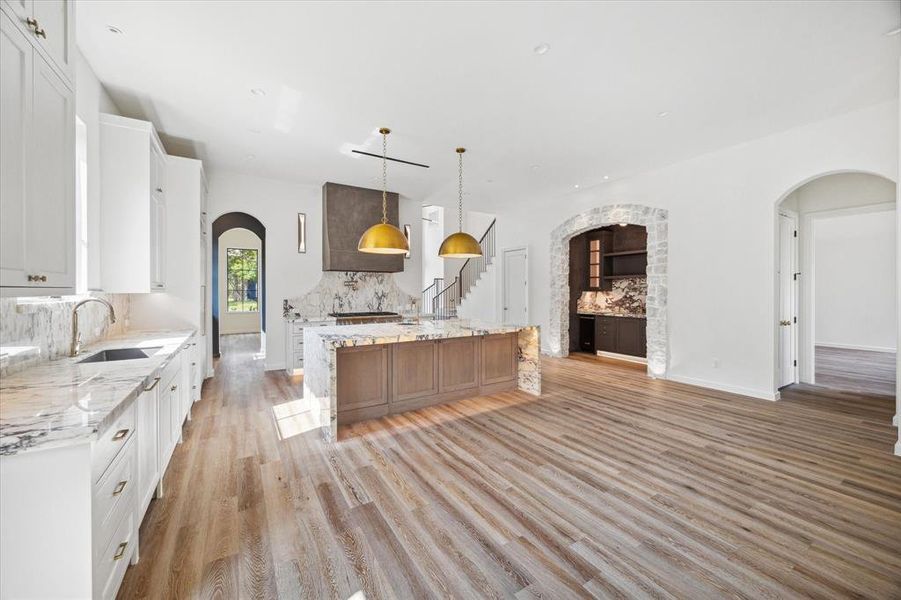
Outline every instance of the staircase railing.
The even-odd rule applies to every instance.
[[[431,314],[437,318],[448,318],[456,316],[460,304],[492,263],[495,256],[495,228],[496,220],[494,219],[479,240],[482,256],[466,260],[455,278],[434,295],[431,301],[432,310]],[[430,305],[423,303],[423,311]]]
[[[444,278],[434,278],[433,283],[423,290],[421,300],[421,314],[426,315],[431,315],[435,313],[436,299],[438,295],[444,288]]]

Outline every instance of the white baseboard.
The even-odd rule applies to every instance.
[[[855,350],[859,350],[875,352],[892,353],[897,353],[895,348],[876,346],[870,346],[849,344],[833,343],[824,343],[816,342],[815,346],[820,347]]]
[[[270,363],[266,362],[264,365],[264,370],[267,371],[284,370],[286,365],[285,366],[285,362],[275,363]]]
[[[898,427],[899,427],[899,415],[897,414],[895,414],[892,420],[893,426]]]
[[[766,390],[759,390],[715,382],[698,378],[689,377],[668,373],[666,379],[668,380],[710,389],[732,393],[758,399],[773,401],[779,400],[780,396],[778,392]]]
[[[895,444],[894,449],[894,454],[898,456],[901,456],[901,440],[900,440]]]

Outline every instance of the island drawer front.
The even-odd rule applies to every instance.
[[[92,483],[98,482],[115,458],[134,434],[136,422],[135,417],[135,402],[132,402],[118,418],[102,435],[94,444],[92,451]]]
[[[481,357],[481,384],[486,385],[514,380],[517,375],[518,343],[518,334],[498,334],[484,336],[482,340]]]
[[[137,449],[136,438],[132,437],[104,476],[94,488],[92,506],[94,530],[97,541],[94,545],[95,549],[95,554],[106,547],[115,532],[114,528],[119,522],[123,514],[127,512],[134,512],[134,492],[137,487]]]
[[[95,588],[94,597],[115,599],[120,584],[124,576],[137,541],[134,511],[125,513],[115,530],[109,542],[105,547],[102,554],[94,561]]]
[[[339,412],[352,410],[385,404],[388,402],[388,347],[383,344],[357,347],[339,348],[336,355],[337,381],[337,398]]]
[[[394,344],[392,354],[392,388],[391,401],[395,402],[435,395],[439,392],[438,359],[438,341],[421,341],[419,342],[406,342]]]

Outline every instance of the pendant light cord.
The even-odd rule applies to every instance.
[[[383,131],[382,133],[383,137],[383,167],[382,171],[383,189],[383,209],[382,224],[387,224],[387,132]]]
[[[459,192],[458,199],[458,231],[462,233],[462,216],[463,194],[463,156],[462,152],[458,152],[459,162],[458,188]]]

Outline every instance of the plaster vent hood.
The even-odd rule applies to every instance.
[[[323,203],[323,253],[323,271],[392,272],[402,272],[404,268],[404,255],[383,255],[360,252],[357,248],[360,237],[372,225],[382,220],[382,191],[328,182],[323,185],[322,197]],[[387,193],[387,210],[388,222],[399,227],[399,195],[395,193]]]

